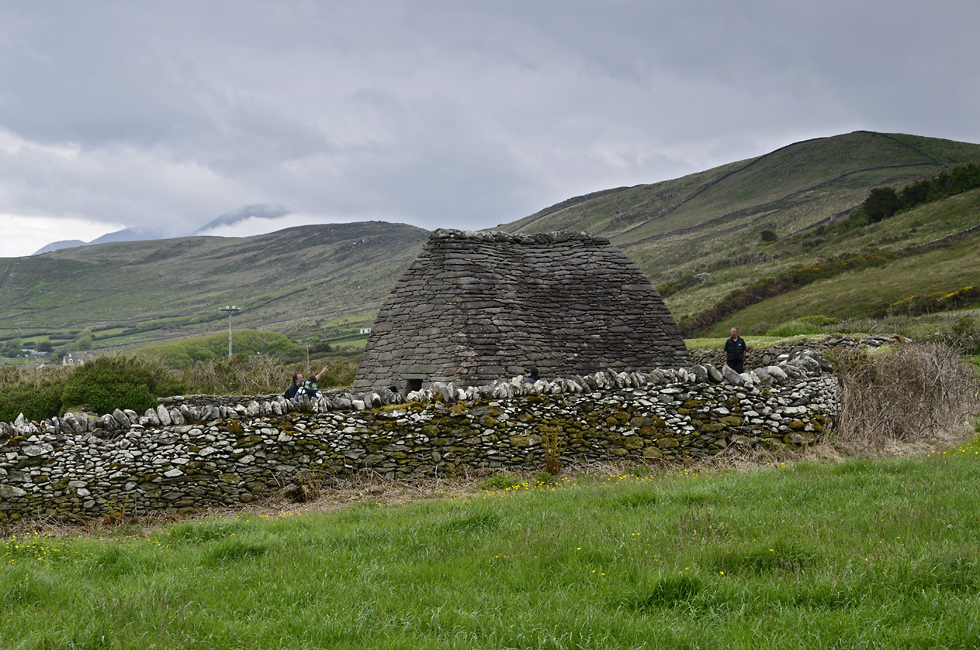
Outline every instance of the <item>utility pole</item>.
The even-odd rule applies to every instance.
[[[227,306],[223,307],[219,307],[218,312],[228,312],[229,319],[228,324],[228,357],[230,362],[232,355],[232,325],[231,318],[233,313],[241,312],[242,308],[235,306]]]

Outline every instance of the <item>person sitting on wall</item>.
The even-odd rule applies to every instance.
[[[539,378],[540,380],[539,372],[537,367],[531,367],[528,371],[528,375],[524,379],[524,383],[534,384]]]
[[[293,399],[303,382],[303,374],[297,372],[292,375],[292,383],[282,395],[287,399]]]
[[[724,350],[726,357],[726,364],[739,374],[744,372],[743,364],[747,350],[747,346],[744,340],[740,338],[738,327],[731,328],[731,337],[725,343]]]
[[[298,372],[292,375],[292,383],[282,395],[287,399],[291,399],[295,398],[302,388],[303,393],[311,396],[320,392],[317,386],[319,382],[320,378],[324,376],[327,370],[326,365],[319,374],[304,381],[304,375]]]

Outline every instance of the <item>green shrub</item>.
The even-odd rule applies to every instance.
[[[862,205],[863,210],[874,223],[892,217],[898,210],[901,206],[898,196],[894,189],[889,187],[873,188]]]
[[[0,421],[7,422],[12,422],[22,413],[27,419],[38,421],[59,415],[61,404],[61,386],[53,382],[45,382],[38,386],[27,383],[20,383],[5,389],[0,395]]]
[[[117,408],[129,409],[139,412],[157,406],[156,397],[183,393],[184,386],[175,376],[171,370],[157,361],[135,355],[115,355],[101,357],[76,369],[65,385],[61,396],[62,406],[74,406],[87,404],[99,413],[110,413]]]
[[[803,335],[811,335],[821,333],[822,329],[820,327],[809,324],[803,323],[798,320],[793,320],[781,324],[767,331],[765,336],[778,337],[789,337]]]
[[[500,472],[491,476],[478,485],[480,489],[491,491],[502,490],[521,484],[522,479],[515,475],[504,472]]]
[[[873,222],[862,206],[859,206],[850,211],[847,218],[838,223],[836,227],[837,232],[841,233],[845,233],[855,229],[864,227]]]
[[[923,203],[935,201],[980,187],[980,165],[973,163],[944,171],[935,177],[925,179],[905,186],[898,195],[901,209],[907,209]]]
[[[34,367],[18,367],[2,366],[0,370],[0,421],[11,422],[22,412],[27,419],[40,420],[58,415],[61,407],[61,393],[65,380],[73,373],[73,368],[60,366]]]
[[[545,471],[534,475],[534,480],[537,485],[546,486],[559,484],[559,480],[556,476],[549,472]]]

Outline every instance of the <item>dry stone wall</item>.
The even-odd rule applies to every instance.
[[[809,352],[742,375],[726,374],[709,364],[648,372],[603,372],[530,384],[522,376],[481,386],[440,385],[404,396],[385,391],[362,394],[331,392],[311,402],[266,395],[242,400],[201,396],[168,398],[143,415],[124,411],[98,417],[69,416],[37,422],[0,423],[0,525],[35,518],[82,520],[108,514],[191,513],[210,506],[235,506],[273,495],[303,475],[374,473],[395,479],[454,474],[476,470],[543,470],[545,454],[540,435],[543,427],[556,427],[568,440],[561,459],[565,465],[613,460],[674,462],[717,454],[732,445],[805,445],[821,436],[837,411],[837,382],[820,355]]]

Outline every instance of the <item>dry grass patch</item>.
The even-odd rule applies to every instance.
[[[890,445],[928,439],[942,432],[950,432],[962,428],[979,411],[977,384],[972,370],[962,359],[955,349],[939,344],[900,345],[875,356],[864,351],[838,352],[836,360],[841,386],[841,411],[835,425],[836,439],[845,445],[880,450]]]

